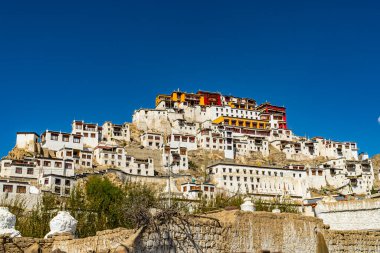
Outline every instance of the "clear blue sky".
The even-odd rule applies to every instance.
[[[130,120],[133,110],[142,107],[153,107],[155,95],[159,93],[169,93],[177,88],[186,91],[208,90],[254,98],[259,102],[267,101],[287,107],[289,126],[297,135],[322,136],[338,140],[357,141],[361,150],[371,154],[380,153],[380,124],[376,121],[380,115],[380,1],[275,1],[65,1],[3,1],[0,5],[0,74],[1,96],[0,155],[4,155],[15,145],[16,131],[35,131],[39,133],[47,129],[69,131],[71,121],[75,119],[103,123],[106,119],[119,123]]]

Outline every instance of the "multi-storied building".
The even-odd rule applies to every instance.
[[[98,124],[90,123],[86,123],[83,121],[73,121],[72,126],[72,134],[81,135],[82,139],[83,145],[88,147],[93,148],[97,146],[102,137],[102,127],[98,126]]]
[[[129,142],[130,140],[130,126],[128,123],[118,124],[114,124],[109,121],[107,121],[103,124],[102,129],[103,129],[102,133],[103,137],[102,140],[107,142],[108,143],[113,143],[116,141],[122,141]]]
[[[55,151],[58,151],[63,148],[71,148],[77,150],[82,150],[83,148],[83,141],[82,136],[79,132],[79,134],[66,133],[55,131],[46,130],[41,136],[41,144],[42,148],[44,148]]]
[[[170,169],[172,173],[179,173],[188,169],[188,159],[187,148],[185,147],[176,147],[166,146],[163,148],[162,159],[162,164],[165,169],[166,169],[168,173]]]
[[[199,91],[195,93],[175,91],[170,94],[156,96],[156,108],[135,110],[131,123],[115,124],[109,121],[101,125],[73,120],[71,133],[46,130],[42,135],[31,132],[17,132],[16,153],[0,161],[0,184],[5,180],[14,180],[12,184],[4,184],[3,192],[17,189],[17,193],[32,191],[36,192],[34,188],[19,182],[27,182],[38,186],[41,191],[47,191],[62,195],[68,195],[75,184],[77,176],[85,174],[92,169],[103,172],[108,170],[117,171],[128,177],[154,179],[158,176],[167,176],[170,171],[177,177],[184,176],[189,167],[189,154],[193,157],[197,150],[205,150],[220,157],[219,152],[224,154],[224,159],[208,167],[212,184],[184,183],[181,188],[183,194],[190,198],[195,198],[207,194],[207,198],[212,198],[217,190],[233,194],[237,192],[267,198],[286,195],[295,198],[305,198],[310,196],[311,191],[317,191],[323,188],[330,188],[345,194],[368,194],[373,186],[374,178],[373,167],[368,157],[358,155],[357,143],[332,141],[321,137],[308,138],[295,135],[288,126],[286,108],[266,102],[258,105],[255,99],[237,97],[216,92]],[[289,166],[272,164],[271,153],[278,154]],[[255,166],[236,163],[252,159],[258,159],[256,165],[269,162],[267,166]],[[326,161],[316,166],[316,161]],[[132,138],[136,133],[141,139]],[[16,157],[22,153],[25,157]],[[294,165],[301,162],[306,165]],[[21,153],[19,149],[27,151]]]
[[[163,147],[164,141],[162,134],[150,132],[146,132],[140,136],[141,140],[141,143],[144,148],[153,149],[159,149]]]
[[[294,166],[284,167],[274,167],[254,166],[229,163],[218,163],[208,167],[210,175],[218,188],[222,189],[232,195],[238,193],[247,194],[265,198],[269,198],[288,195],[294,198],[300,198],[307,197],[308,181],[305,167]]]
[[[117,168],[129,174],[136,175],[151,176],[155,175],[153,159],[149,157],[142,159],[136,158],[127,154],[124,148],[116,146],[111,146],[99,146],[94,149],[94,157],[98,165],[103,166],[110,168]]]

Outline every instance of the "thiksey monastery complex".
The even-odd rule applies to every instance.
[[[17,132],[15,148],[0,163],[0,195],[6,197],[25,196],[31,200],[37,200],[45,191],[62,196],[68,196],[80,179],[89,175],[112,172],[125,179],[150,183],[162,183],[162,194],[169,189],[173,196],[194,200],[202,198],[212,199],[218,194],[234,195],[238,193],[253,197],[266,199],[286,197],[306,203],[313,203],[314,194],[327,189],[341,197],[354,195],[369,198],[374,185],[375,175],[371,161],[366,153],[359,153],[357,143],[349,141],[335,141],[321,137],[308,138],[296,135],[288,126],[286,108],[266,102],[258,105],[253,98],[244,98],[212,92],[200,91],[193,93],[175,91],[167,95],[158,95],[155,100],[155,108],[135,109],[131,123],[116,124],[110,121],[100,124],[73,120],[70,132],[47,130],[41,134],[33,132]]]

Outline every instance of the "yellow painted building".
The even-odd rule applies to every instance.
[[[269,121],[258,120],[246,119],[231,117],[227,117],[221,116],[213,121],[213,123],[218,124],[222,124],[232,126],[236,126],[249,128],[260,129],[265,129],[269,128]]]
[[[172,96],[168,95],[161,94],[157,96],[156,99],[156,106],[162,101],[171,101],[171,97]]]
[[[165,95],[161,94],[156,97],[156,106],[162,101],[167,101],[184,103],[184,102],[188,103],[192,105],[203,105],[205,104],[204,100],[205,102],[204,96],[200,94],[189,93],[179,92],[174,92],[170,95]]]

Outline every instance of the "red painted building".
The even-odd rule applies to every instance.
[[[272,105],[270,103],[266,102],[257,107],[257,110],[264,114],[274,115],[274,118],[278,120],[279,120],[279,128],[282,129],[287,129],[287,123],[286,112],[286,108],[284,107]]]
[[[199,91],[196,93],[202,95],[203,99],[204,99],[203,104],[204,105],[219,105],[219,107],[222,103],[221,102],[221,94],[212,92],[200,91]],[[202,100],[200,104],[202,105]]]

